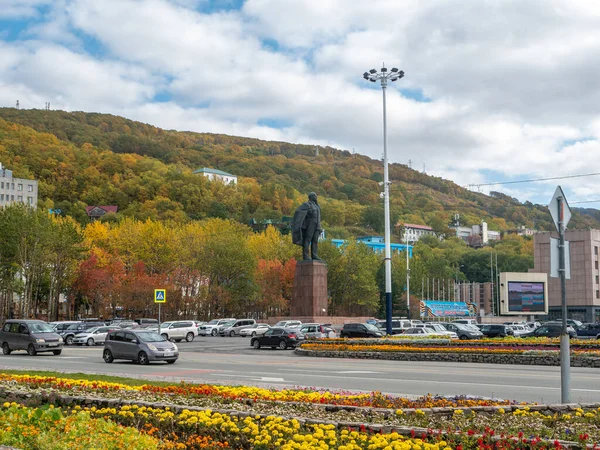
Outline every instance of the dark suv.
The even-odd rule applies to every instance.
[[[104,322],[81,322],[72,324],[70,326],[59,333],[63,339],[66,345],[73,345],[73,342],[75,335],[86,331],[92,328],[100,326],[104,326]]]
[[[494,337],[501,337],[514,336],[514,332],[509,326],[502,324],[482,324],[479,328],[485,337],[493,338]]]
[[[51,352],[55,355],[60,355],[63,347],[63,341],[61,337],[53,331],[53,327],[44,321],[36,320],[8,320],[4,324],[0,333],[0,341],[2,346],[3,354],[8,356],[12,351],[19,350],[25,350],[29,355],[34,356],[40,352]]]
[[[357,338],[361,337],[370,338],[379,338],[383,337],[383,333],[375,325],[363,323],[349,323],[344,325],[340,333],[340,338]]]

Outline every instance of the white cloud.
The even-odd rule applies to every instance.
[[[50,5],[53,0],[0,0],[0,18],[25,18],[37,16],[39,12],[38,8],[42,6]]]
[[[428,173],[449,177],[462,185],[489,181],[490,173],[513,179],[589,172],[597,164],[600,134],[600,81],[600,4],[591,0],[523,0],[459,1],[382,0],[371,2],[349,2],[342,0],[246,0],[241,10],[201,14],[211,6],[229,6],[228,0],[210,6],[205,0],[62,0],[47,12],[45,20],[29,28],[27,35],[37,40],[0,45],[0,100],[13,104],[16,93],[29,101],[49,101],[58,108],[112,112],[169,128],[217,132],[296,142],[334,145],[379,158],[382,152],[381,92],[360,77],[368,68],[395,65],[406,72],[406,77],[388,88],[389,159],[419,168],[426,164]],[[565,181],[576,196],[591,195],[600,188],[600,177]],[[505,190],[525,201],[530,194],[540,198],[554,183],[535,185],[511,185]],[[34,15],[42,1],[5,2],[14,16],[19,5],[21,15]],[[80,37],[88,35],[102,45],[102,58],[86,55]],[[400,89],[420,90],[432,100],[426,104],[402,95]],[[279,120],[286,127],[276,128],[258,124],[261,119]],[[172,101],[156,103],[152,99],[157,92],[165,92]]]

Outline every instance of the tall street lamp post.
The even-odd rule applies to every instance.
[[[388,81],[395,82],[404,76],[404,72],[393,67],[390,71],[384,66],[379,72],[375,69],[371,69],[370,71],[363,74],[363,78],[374,83],[380,80],[383,94],[383,133],[384,155],[384,190],[383,194],[384,200],[385,230],[385,279],[386,317],[386,331],[390,336],[392,332],[392,295],[391,272],[390,221],[389,186],[388,160],[387,151],[387,129],[386,106],[386,90]]]
[[[410,301],[410,273],[409,252],[409,248],[408,229],[405,229],[406,261],[406,281],[407,303],[407,317],[410,321],[411,318]]]

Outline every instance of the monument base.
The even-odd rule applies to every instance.
[[[304,317],[314,317],[327,316],[328,306],[327,283],[327,265],[322,261],[314,260],[297,262],[295,274],[293,295],[290,313],[291,316]]]

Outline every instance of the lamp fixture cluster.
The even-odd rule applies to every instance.
[[[379,72],[375,69],[371,69],[370,71],[363,74],[363,78],[369,81],[374,82],[379,80],[384,81],[390,81],[394,82],[404,77],[404,72],[394,67],[388,73],[388,70],[384,65]]]

